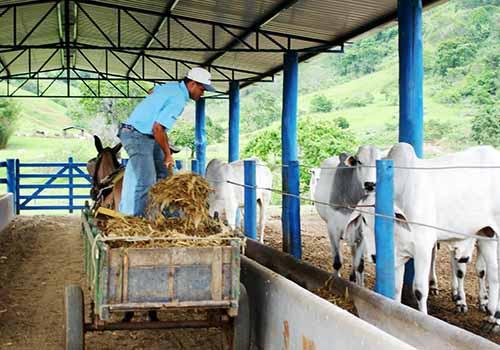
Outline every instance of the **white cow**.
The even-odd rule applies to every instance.
[[[423,257],[419,254],[420,250],[414,247],[421,244],[424,239],[418,235],[416,230],[412,231],[409,224],[405,222],[406,218],[403,213],[399,208],[395,207],[395,218],[403,221],[395,221],[394,228],[395,270],[399,271],[396,275],[396,281],[395,299],[400,302],[402,288],[404,269],[404,265],[410,258],[414,258],[416,263],[426,265],[431,264],[431,261],[422,261]],[[371,193],[358,203],[362,212],[358,211],[354,211],[349,219],[344,232],[344,239],[348,241],[363,241],[366,250],[365,255],[376,255],[375,238],[374,225],[375,227],[375,194]],[[474,247],[475,239],[464,239],[459,241],[448,242],[452,252],[452,260],[456,265],[459,259],[467,256],[471,256],[471,251]],[[454,290],[454,300],[457,305],[457,311],[462,312],[467,312],[467,307],[463,290],[463,276],[457,279],[458,274],[454,274],[456,281],[452,282]],[[478,271],[483,271],[483,275],[480,281],[480,308],[486,312],[488,297],[484,279],[485,279],[484,273],[485,265],[481,250],[479,250],[478,261],[476,267]],[[481,231],[475,234],[481,235]],[[432,255],[428,256],[432,260]]]
[[[389,151],[388,158],[394,160],[395,172],[394,178],[396,215],[404,220],[419,222],[470,234],[476,233],[489,237],[498,237],[500,222],[500,205],[499,170],[489,169],[442,169],[438,170],[402,169],[397,167],[415,167],[420,168],[446,166],[500,166],[500,152],[491,147],[484,146],[471,148],[465,151],[430,160],[418,159],[411,145],[404,143],[398,143]],[[401,285],[404,271],[404,263],[410,256],[415,258],[415,276],[413,288],[421,311],[427,312],[428,280],[432,250],[437,241],[446,241],[459,246],[453,242],[468,242],[462,245],[462,252],[456,250],[455,257],[459,260],[466,257],[460,254],[467,251],[466,244],[473,244],[473,239],[419,225],[407,224],[397,223],[399,235],[398,254],[396,265],[397,285]],[[486,265],[486,273],[489,286],[487,308],[491,316],[490,321],[500,325],[500,314],[497,310],[499,295],[499,277],[497,244],[496,240],[478,240],[477,244]],[[360,221],[357,214],[349,222],[351,233],[353,228],[367,221],[366,217]],[[369,225],[364,226],[369,230]]]
[[[209,197],[209,213],[212,217],[217,212],[221,217],[226,219],[229,225],[234,229],[237,224],[237,213],[238,209],[244,207],[244,187],[228,183],[229,181],[240,184],[244,184],[244,160],[239,160],[229,163],[229,164],[217,159],[212,159],[208,164],[206,168],[206,179],[215,191]],[[259,228],[260,242],[264,241],[264,232],[266,217],[266,209],[270,202],[271,198],[271,192],[266,190],[256,189],[256,195],[257,203],[260,207],[259,214]],[[256,158],[256,187],[267,188],[272,188],[272,174],[269,168],[263,163]]]
[[[331,157],[322,162],[320,176],[314,194],[314,200],[325,203],[330,203],[332,206],[315,202],[316,211],[326,223],[332,249],[334,275],[338,275],[343,261],[340,241],[343,236],[343,231],[352,211],[349,207],[354,206],[366,194],[365,183],[373,190],[376,176],[374,167],[357,167],[361,165],[374,166],[376,160],[381,158],[381,152],[373,146],[361,146],[353,157],[343,153],[338,157]],[[353,262],[350,277],[350,281],[356,281],[359,285],[364,286],[364,261],[363,256],[364,250],[362,241],[347,241],[351,249]],[[342,207],[334,207],[338,204]]]
[[[310,199],[313,200],[314,200],[314,194],[321,175],[321,168],[311,168],[310,171],[310,176],[311,174],[309,185],[310,195]]]

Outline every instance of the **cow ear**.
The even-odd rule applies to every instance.
[[[120,143],[119,143],[112,148],[112,152],[116,155],[120,150],[122,148],[122,144]]]
[[[102,142],[101,142],[100,138],[96,135],[94,135],[94,141],[96,149],[99,152],[97,153],[101,153],[103,150]]]
[[[358,160],[353,156],[349,156],[344,160],[344,164],[347,166],[349,166],[353,167],[357,165],[358,164]]]
[[[411,229],[405,214],[404,214],[402,210],[397,207],[395,209],[395,218],[397,219],[395,222],[396,224],[401,226],[408,231],[411,231]]]

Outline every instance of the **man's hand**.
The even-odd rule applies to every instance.
[[[169,167],[173,167],[175,164],[174,160],[172,156],[173,155],[166,155],[164,159],[164,164],[167,168],[168,169]]]

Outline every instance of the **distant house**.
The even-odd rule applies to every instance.
[[[84,129],[80,127],[72,126],[68,126],[62,129],[64,138],[65,137],[68,137],[68,131],[71,130],[79,130],[80,134],[80,136],[84,136]]]

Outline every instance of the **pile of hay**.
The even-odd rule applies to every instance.
[[[122,218],[114,218],[101,222],[101,229],[106,238],[115,238],[118,240],[111,240],[107,243],[113,248],[119,247],[132,248],[163,248],[176,246],[177,247],[205,247],[227,245],[229,240],[236,237],[235,232],[231,231],[225,226],[211,219],[199,225],[198,231],[183,230],[184,223],[176,219],[167,221],[165,225],[160,227],[152,225],[148,220],[138,217],[127,216]]]
[[[205,220],[209,219],[208,210],[208,197],[211,191],[210,184],[202,177],[192,173],[181,173],[166,178],[160,181],[150,189],[148,199],[147,218],[157,226],[163,226],[166,222],[165,213],[179,213],[183,218],[187,218],[183,222],[185,229],[192,228],[197,228]]]
[[[208,199],[211,189],[207,181],[201,176],[191,173],[181,173],[169,177],[160,181],[150,189],[146,218],[133,217],[129,216],[109,219],[100,223],[100,227],[106,238],[117,238],[107,242],[113,247],[137,247],[160,248],[174,246],[204,247],[211,246],[218,246],[227,244],[229,239],[241,236],[238,232],[231,230],[226,226],[208,216]],[[169,213],[178,215],[174,216],[168,216]]]

